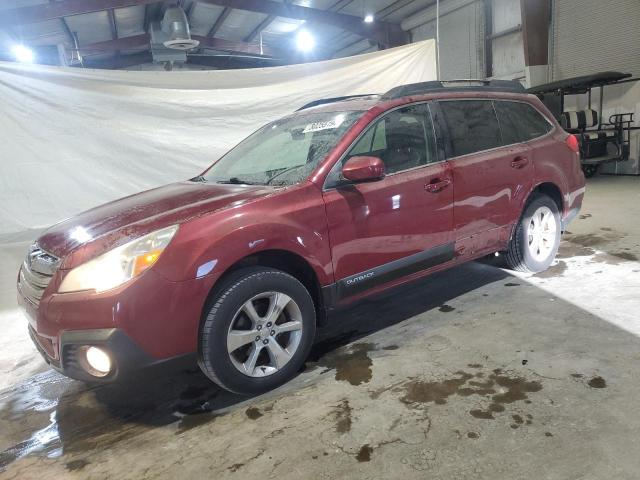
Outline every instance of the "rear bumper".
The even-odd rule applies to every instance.
[[[42,345],[42,341],[30,324],[29,329],[30,337],[47,364],[64,375],[78,380],[96,382],[107,383],[115,381],[128,373],[153,364],[158,361],[148,355],[129,337],[121,330],[116,328],[106,329],[64,331],[59,338],[59,358],[55,358],[47,352],[47,348]],[[82,367],[81,351],[82,346],[94,346],[99,347],[107,351],[112,361],[113,366],[111,371],[107,376],[97,377],[90,374]]]
[[[576,218],[580,211],[579,207],[569,210],[562,220],[562,231],[565,231],[568,225]]]

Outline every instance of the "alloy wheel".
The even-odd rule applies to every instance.
[[[530,254],[537,262],[545,262],[553,252],[555,246],[557,229],[555,217],[551,209],[545,206],[540,206],[534,213],[530,220],[527,230],[527,246]]]
[[[303,323],[301,310],[295,301],[289,296],[281,292],[264,292],[253,297],[245,302],[236,313],[230,325],[227,337],[227,351],[234,366],[245,375],[252,377],[262,377],[274,374],[286,365],[291,359],[299,347],[302,336]]]

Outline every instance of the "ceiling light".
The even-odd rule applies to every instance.
[[[296,44],[298,49],[304,52],[311,51],[315,46],[315,39],[309,31],[305,30],[298,31],[296,38]]]
[[[25,46],[20,44],[13,46],[11,50],[13,55],[17,61],[24,63],[32,63],[34,59],[34,55],[32,50]]]
[[[364,18],[364,22],[367,23],[373,23],[374,21],[374,15],[372,14],[367,14]]]

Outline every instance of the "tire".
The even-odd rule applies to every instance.
[[[583,165],[582,168],[584,174],[586,178],[590,178],[594,176],[595,176],[598,171],[599,167],[598,165]]]
[[[309,291],[296,279],[283,271],[269,268],[253,267],[240,270],[231,275],[221,286],[209,305],[200,333],[198,363],[205,375],[222,388],[242,395],[255,395],[272,389],[291,379],[301,368],[308,355],[314,340],[316,325],[315,307]],[[273,311],[276,304],[279,310]]]
[[[507,264],[510,269],[522,272],[540,272],[546,270],[552,263],[556,256],[560,244],[561,228],[560,214],[556,203],[548,196],[541,194],[534,194],[529,200],[510,240],[505,257]],[[540,221],[541,212],[545,214],[542,218],[541,224],[549,228],[542,228],[537,232],[545,232],[542,236],[542,240],[537,236],[535,224]]]

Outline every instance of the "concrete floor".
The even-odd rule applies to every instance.
[[[304,372],[279,390],[251,399],[234,396],[212,386],[192,365],[176,364],[149,372],[129,384],[90,388],[47,370],[25,336],[26,326],[14,309],[13,275],[24,252],[24,245],[0,247],[0,263],[11,273],[0,284],[0,479],[82,478],[113,479],[173,478],[460,479],[637,479],[640,468],[640,411],[637,406],[640,390],[640,317],[640,178],[598,177],[590,180],[582,216],[571,225],[557,263],[550,271],[534,276],[514,276],[489,262],[469,264],[356,305],[335,315],[331,327],[325,330]]]

